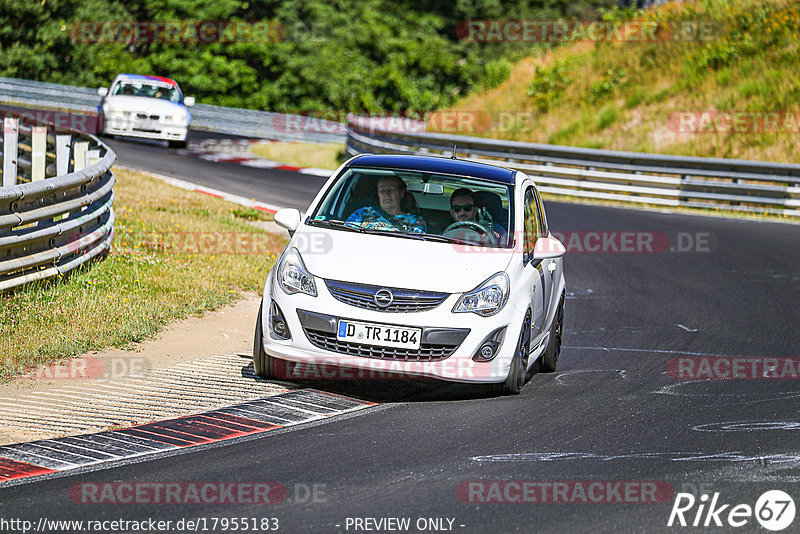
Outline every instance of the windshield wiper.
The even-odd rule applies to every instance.
[[[356,226],[349,225],[343,221],[337,220],[312,220],[308,222],[310,225],[315,226],[325,227],[339,229],[361,233],[365,233],[366,229]]]
[[[447,243],[452,243],[469,245],[476,244],[471,242],[452,237],[448,237],[437,234],[414,232],[400,233],[399,236],[415,239],[427,241]]]

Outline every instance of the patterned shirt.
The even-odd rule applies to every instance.
[[[399,231],[401,228],[408,232],[421,233],[427,233],[427,226],[425,220],[420,216],[409,213],[403,213],[393,216],[391,222],[381,215],[378,211],[371,207],[365,207],[357,210],[347,219],[346,224],[357,227],[369,229],[375,229],[393,231]]]

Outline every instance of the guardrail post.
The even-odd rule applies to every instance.
[[[83,170],[86,166],[87,158],[87,154],[89,143],[87,142],[78,142],[74,144],[73,151],[73,171],[78,171]]]
[[[33,182],[45,179],[46,153],[46,144],[47,128],[43,126],[34,126],[32,129],[31,154],[31,181]]]
[[[71,135],[56,135],[56,176],[61,176],[69,173],[70,148],[71,142]]]
[[[2,185],[3,187],[16,185],[17,179],[18,145],[19,119],[10,117],[6,117],[3,122],[4,127],[3,134],[3,177]]]
[[[86,152],[86,166],[92,165],[100,161],[101,157],[100,154],[100,150],[90,150]]]

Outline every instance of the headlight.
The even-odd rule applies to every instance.
[[[166,117],[172,122],[176,124],[182,124],[186,122],[186,115],[180,114],[176,114]]]
[[[482,316],[490,316],[495,314],[500,311],[508,300],[510,288],[510,282],[508,276],[503,272],[499,272],[489,278],[475,289],[463,295],[454,307],[452,311],[456,313],[472,312]]]
[[[123,118],[125,113],[123,109],[117,108],[118,109],[113,108],[108,104],[103,105],[103,111],[106,117],[113,118]]]
[[[313,296],[317,296],[316,286],[313,277],[307,270],[296,248],[293,248],[285,253],[277,271],[277,280],[279,285],[287,294],[304,293]]]

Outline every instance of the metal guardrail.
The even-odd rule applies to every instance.
[[[457,153],[468,159],[503,165],[520,170],[534,177],[543,192],[568,196],[601,199],[664,206],[678,206],[754,212],[767,212],[795,216],[800,215],[800,165],[741,160],[689,157],[580,148],[555,145],[526,143],[466,136],[407,131],[393,131],[357,118],[350,118],[345,151],[351,156],[361,153],[435,153],[451,155],[455,144]]]
[[[6,117],[3,121],[3,133],[0,145],[2,164],[2,186],[0,190],[0,290],[10,289],[30,282],[64,274],[109,250],[114,236],[113,187],[115,180],[111,168],[116,156],[110,148],[93,136],[74,132],[63,134],[47,134],[47,127],[23,125],[17,118]]]
[[[198,104],[191,108],[192,119],[191,128],[219,133],[257,138],[320,143],[345,143],[346,124],[332,121],[310,119],[304,116],[201,104]],[[86,113],[96,113],[101,99],[96,89],[12,78],[0,77],[0,103],[32,106],[46,108],[66,109]]]

